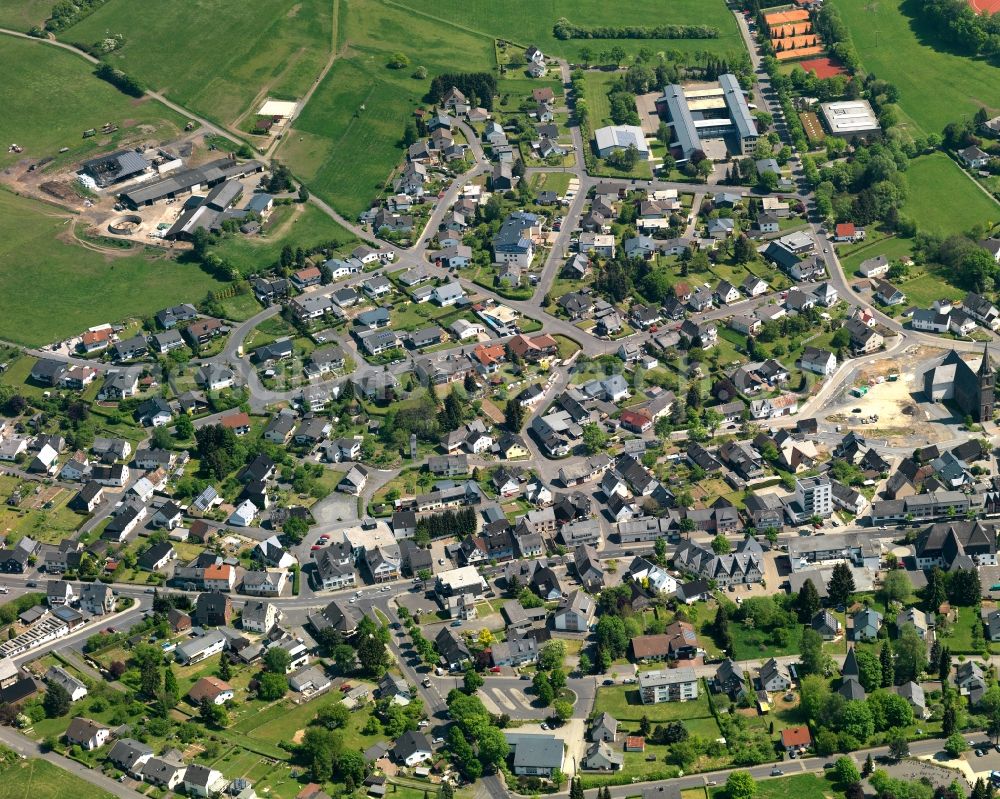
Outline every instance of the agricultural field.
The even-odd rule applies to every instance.
[[[39,202],[0,191],[0,283],[6,288],[0,295],[0,338],[34,347],[69,336],[99,323],[120,320],[128,316],[148,317],[164,306],[200,300],[207,293],[225,285],[194,264],[177,262],[158,251],[138,251],[123,256],[104,254],[67,241],[68,215]]]
[[[918,230],[941,235],[951,235],[966,231],[978,223],[990,228],[1000,220],[1000,205],[980,189],[976,183],[964,174],[959,166],[943,153],[935,153],[911,161],[905,174],[909,187],[909,194],[902,211],[916,222]],[[948,198],[947,202],[942,202],[943,197]]]
[[[89,46],[111,34],[124,34],[125,44],[106,58],[110,63],[190,109],[224,124],[235,125],[245,113],[253,114],[265,98],[296,99],[304,95],[329,58],[333,37],[332,3],[328,0],[252,0],[247,4],[234,4],[216,0],[194,0],[180,4],[169,3],[158,6],[155,13],[137,14],[129,0],[110,0],[103,7],[59,35],[62,40]]]
[[[459,30],[445,30],[437,21],[418,16],[396,5],[364,0],[351,4],[341,18],[339,33],[350,47],[350,56],[337,60],[279,149],[279,156],[317,194],[351,219],[369,207],[371,199],[380,193],[393,169],[401,163],[403,152],[401,138],[413,109],[421,105],[430,81],[411,77],[417,66],[425,66],[430,76],[453,70],[489,70],[495,66],[492,41],[487,37]],[[409,57],[410,66],[396,71],[385,66],[393,53],[398,51]]]
[[[940,133],[948,123],[972,116],[983,103],[991,103],[987,109],[991,115],[1000,112],[1000,96],[996,91],[984,93],[983,87],[1000,85],[1000,68],[984,60],[951,53],[927,43],[936,40],[936,32],[920,19],[905,12],[903,8],[919,9],[918,5],[899,0],[873,3],[868,0],[835,0],[844,22],[848,27],[865,69],[894,84],[900,91],[899,107],[915,132]]]
[[[428,0],[399,0],[395,5],[408,7],[441,24],[478,32],[494,38],[505,39],[522,46],[536,45],[544,52],[578,61],[583,48],[598,52],[619,44],[629,55],[645,47],[651,50],[704,51],[720,54],[742,51],[743,47],[733,15],[722,0],[675,0],[666,8],[654,0],[636,0],[625,5],[614,5],[595,0],[546,0],[542,3],[520,0],[499,4],[485,0],[445,0],[439,3]],[[646,25],[662,23],[709,25],[719,29],[720,38],[703,40],[557,40],[553,34],[553,25],[562,16],[573,22],[589,26],[612,25]]]
[[[130,98],[107,83],[93,76],[91,64],[69,52],[34,41],[2,37],[0,41],[0,63],[5,64],[6,79],[0,86],[0,100],[6,108],[31,109],[31,113],[7,113],[0,120],[0,138],[5,144],[16,143],[24,148],[21,154],[7,152],[6,148],[0,149],[0,167],[6,167],[22,159],[54,157],[54,166],[77,162],[104,150],[139,140],[164,142],[174,138],[184,125],[184,118],[154,100]],[[117,123],[120,130],[109,136],[81,137],[84,130],[101,127],[108,120]],[[64,147],[70,148],[65,154],[57,152]]]

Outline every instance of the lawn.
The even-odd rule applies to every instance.
[[[266,96],[296,100],[308,90],[328,59],[333,39],[332,9],[337,5],[329,0],[251,0],[247,3],[228,3],[223,0],[193,0],[183,3],[162,3],[140,15],[129,0],[111,0],[93,14],[59,35],[65,41],[90,45],[104,38],[108,32],[125,34],[125,46],[106,57],[108,61],[181,104],[222,123],[233,124],[246,112],[254,114]]]
[[[707,697],[702,684],[698,699],[686,702],[669,702],[647,705],[640,703],[637,686],[617,686],[600,687],[597,692],[594,709],[595,713],[607,712],[621,722],[638,722],[645,715],[654,723],[675,720],[700,722],[708,719],[714,724]],[[704,731],[699,729],[699,735]]]
[[[93,155],[98,151],[139,141],[166,142],[175,137],[183,126],[183,118],[152,99],[134,100],[92,74],[92,67],[82,59],[66,51],[36,42],[3,37],[0,41],[0,62],[5,64],[5,79],[0,86],[0,102],[9,109],[31,109],[31,113],[6,113],[0,120],[0,140],[7,144],[16,143],[25,149],[20,154],[0,150],[0,166],[6,166],[26,158],[55,157],[54,166],[77,162]],[[84,130],[101,126],[108,121],[117,122],[120,130],[109,136],[81,137]],[[58,153],[63,146],[69,148],[66,153]],[[4,3],[4,7],[22,4]]]
[[[831,783],[813,774],[800,774],[776,779],[759,780],[757,784],[756,799],[828,799],[835,794]],[[725,786],[721,786],[710,789],[710,799],[726,799]]]
[[[911,161],[905,174],[909,187],[908,199],[901,210],[915,221],[919,230],[940,235],[950,235],[963,232],[980,223],[989,228],[1000,220],[1000,205],[981,190],[977,184],[962,172],[961,168],[943,153],[936,153]],[[1000,81],[1000,71],[996,77]]]
[[[361,0],[350,4],[341,15],[340,32],[351,47],[349,56],[337,60],[279,149],[280,157],[309,185],[310,189],[351,219],[367,208],[382,188],[391,171],[403,161],[402,136],[413,109],[421,105],[431,80],[411,77],[417,64],[426,67],[430,76],[460,67],[464,70],[489,69],[495,65],[491,38],[447,27],[393,4]],[[411,68],[396,70],[386,67],[391,55],[399,50],[410,59]]]
[[[342,254],[349,252],[359,243],[352,233],[343,228],[316,206],[312,204],[281,206],[276,208],[267,222],[260,236],[227,235],[211,250],[245,274],[259,271],[277,262],[282,248],[286,245],[307,250],[320,245],[334,244],[331,248]]]
[[[55,799],[68,796],[79,796],[91,799],[113,799],[112,795],[96,788],[90,783],[44,760],[33,758],[21,761],[17,755],[4,748],[0,753],[0,775],[0,799]]]
[[[743,47],[733,15],[721,0],[674,0],[666,7],[654,0],[634,0],[623,6],[605,3],[600,0],[546,0],[540,4],[531,0],[512,0],[500,4],[487,0],[399,0],[398,5],[408,7],[440,23],[477,31],[492,37],[506,39],[523,46],[536,45],[543,51],[576,60],[584,47],[594,53],[618,44],[629,54],[645,47],[652,50],[708,51],[717,54],[742,51]],[[711,25],[719,29],[720,38],[703,40],[557,40],[552,33],[553,25],[562,16],[573,22],[590,26],[607,25],[651,25],[654,21],[681,24]]]
[[[614,73],[589,70],[584,73],[584,94],[590,113],[591,126],[596,129],[603,126],[612,124],[610,104],[608,93],[610,85],[616,76]]]
[[[67,216],[42,203],[0,191],[0,282],[5,288],[0,294],[0,338],[34,346],[58,340],[97,324],[121,320],[128,316],[148,317],[163,307],[183,302],[198,302],[207,292],[225,285],[193,264],[177,262],[158,251],[125,255],[121,257],[107,256],[57,238],[65,229]]]
[[[912,240],[897,237],[881,238],[876,236],[874,240],[870,240],[860,245],[844,246],[837,246],[837,253],[842,265],[846,277],[850,280],[857,277],[857,270],[862,261],[879,256],[884,255],[891,260],[897,260],[910,257],[912,249]]]

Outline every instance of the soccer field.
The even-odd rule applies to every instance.
[[[254,112],[266,95],[292,100],[302,96],[317,77],[330,53],[333,33],[331,0],[248,0],[240,4],[218,0],[189,0],[143,4],[141,12],[131,0],[112,0],[74,26],[58,34],[61,40],[90,46],[110,34],[125,34],[125,46],[106,57],[108,61],[179,103],[218,122],[230,124],[247,111]]]
[[[866,70],[896,85],[900,92],[900,109],[914,126],[924,133],[940,133],[948,123],[972,116],[983,103],[991,114],[1000,113],[1000,68],[982,60],[949,53],[926,44],[934,41],[935,33],[909,14],[911,8],[916,12],[917,4],[909,0],[831,0],[839,9]]]

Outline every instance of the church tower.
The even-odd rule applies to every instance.
[[[988,343],[984,347],[983,358],[977,373],[979,402],[979,422],[993,421],[994,397],[995,377],[990,360],[988,349]]]

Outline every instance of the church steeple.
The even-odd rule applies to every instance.
[[[978,373],[980,377],[988,376],[992,377],[992,370],[988,348],[988,342],[984,344],[983,356]]]

